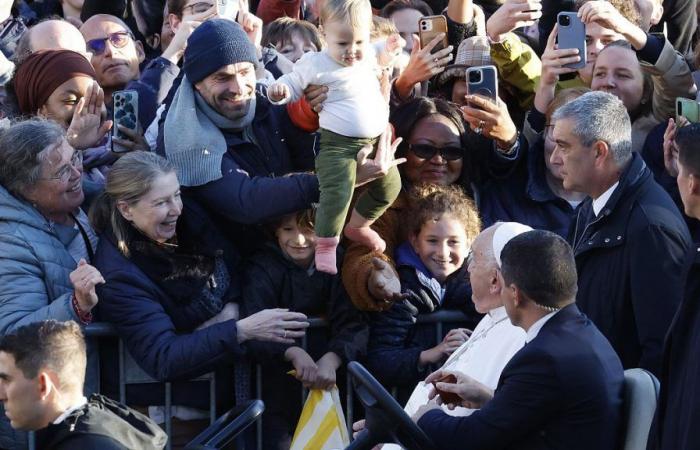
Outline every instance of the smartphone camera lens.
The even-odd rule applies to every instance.
[[[559,22],[558,20],[559,25],[566,27],[570,26],[571,22],[571,20],[569,16],[563,15],[561,16],[559,16]]]
[[[482,75],[480,71],[473,71],[469,73],[469,83],[480,83],[482,78]]]

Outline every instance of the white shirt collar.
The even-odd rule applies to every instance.
[[[79,409],[84,405],[87,403],[87,398],[83,396],[78,403],[64,411],[59,417],[52,422],[54,424],[59,424],[65,420],[71,413]]]
[[[500,306],[502,307],[495,308],[491,310],[487,313],[490,317],[493,322],[500,320],[502,318],[507,315],[506,311],[505,306]]]
[[[531,342],[532,340],[536,338],[539,332],[546,323],[548,321],[556,314],[561,310],[557,310],[546,315],[541,318],[537,321],[528,329],[525,341],[527,343]]]
[[[604,207],[607,203],[612,194],[616,188],[619,184],[619,181],[614,183],[611,187],[597,198],[593,200],[592,205],[593,210],[595,215],[598,216],[600,212]]]

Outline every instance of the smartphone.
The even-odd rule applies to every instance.
[[[466,69],[467,93],[471,95],[479,94],[489,98],[495,103],[497,103],[498,95],[498,80],[496,67],[492,65],[488,65],[484,66],[476,66]]]
[[[691,99],[679,97],[676,100],[676,122],[677,124],[680,117],[684,117],[691,123],[696,123],[700,122],[700,104],[696,101]]]
[[[575,12],[560,12],[557,16],[558,31],[557,38],[558,49],[568,49],[575,48],[579,50],[580,61],[575,63],[566,64],[565,67],[580,69],[586,66],[586,30],[585,25],[580,19]]]
[[[447,22],[445,16],[441,15],[435,15],[433,16],[426,16],[419,19],[419,36],[421,48],[425,47],[427,45],[440,33],[444,33],[443,39],[432,49],[431,53],[434,53],[445,48],[449,45],[447,37]]]
[[[113,117],[112,138],[129,139],[124,133],[120,131],[118,125],[120,125],[130,130],[137,131],[138,127],[138,92],[134,90],[121,90],[113,93]],[[112,140],[112,151],[116,153],[122,153],[128,150]]]
[[[218,12],[219,16],[223,18],[227,18],[235,21],[237,19],[238,7],[237,3],[231,0],[218,0]]]

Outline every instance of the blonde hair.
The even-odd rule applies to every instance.
[[[348,21],[354,29],[361,24],[365,20],[371,20],[372,14],[371,4],[369,0],[324,0],[320,13],[320,24],[323,25],[333,21]]]
[[[161,176],[175,172],[175,167],[166,159],[154,153],[139,151],[127,153],[113,164],[107,177],[104,191],[96,201],[90,212],[90,218],[94,228],[98,232],[104,232],[110,227],[116,239],[118,248],[125,256],[129,257],[129,224],[117,208],[117,202],[124,202],[131,205],[136,203],[149,192],[157,179]]]
[[[393,21],[389,19],[383,17],[377,16],[372,16],[372,22],[371,37],[372,41],[380,39],[387,38],[395,34],[398,34],[398,31]]]
[[[434,184],[424,184],[415,186],[410,194],[410,205],[407,211],[407,219],[410,235],[418,235],[425,224],[430,221],[435,221],[446,215],[451,216],[460,222],[464,228],[469,246],[481,231],[482,225],[474,202],[464,192],[460,187],[451,185],[445,186]]]

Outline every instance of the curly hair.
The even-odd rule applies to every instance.
[[[406,216],[409,234],[418,235],[425,224],[430,221],[437,221],[444,216],[450,216],[459,221],[464,228],[469,246],[481,231],[482,224],[475,203],[464,192],[461,188],[452,185],[444,186],[433,184],[415,185],[409,195],[409,206]]]

